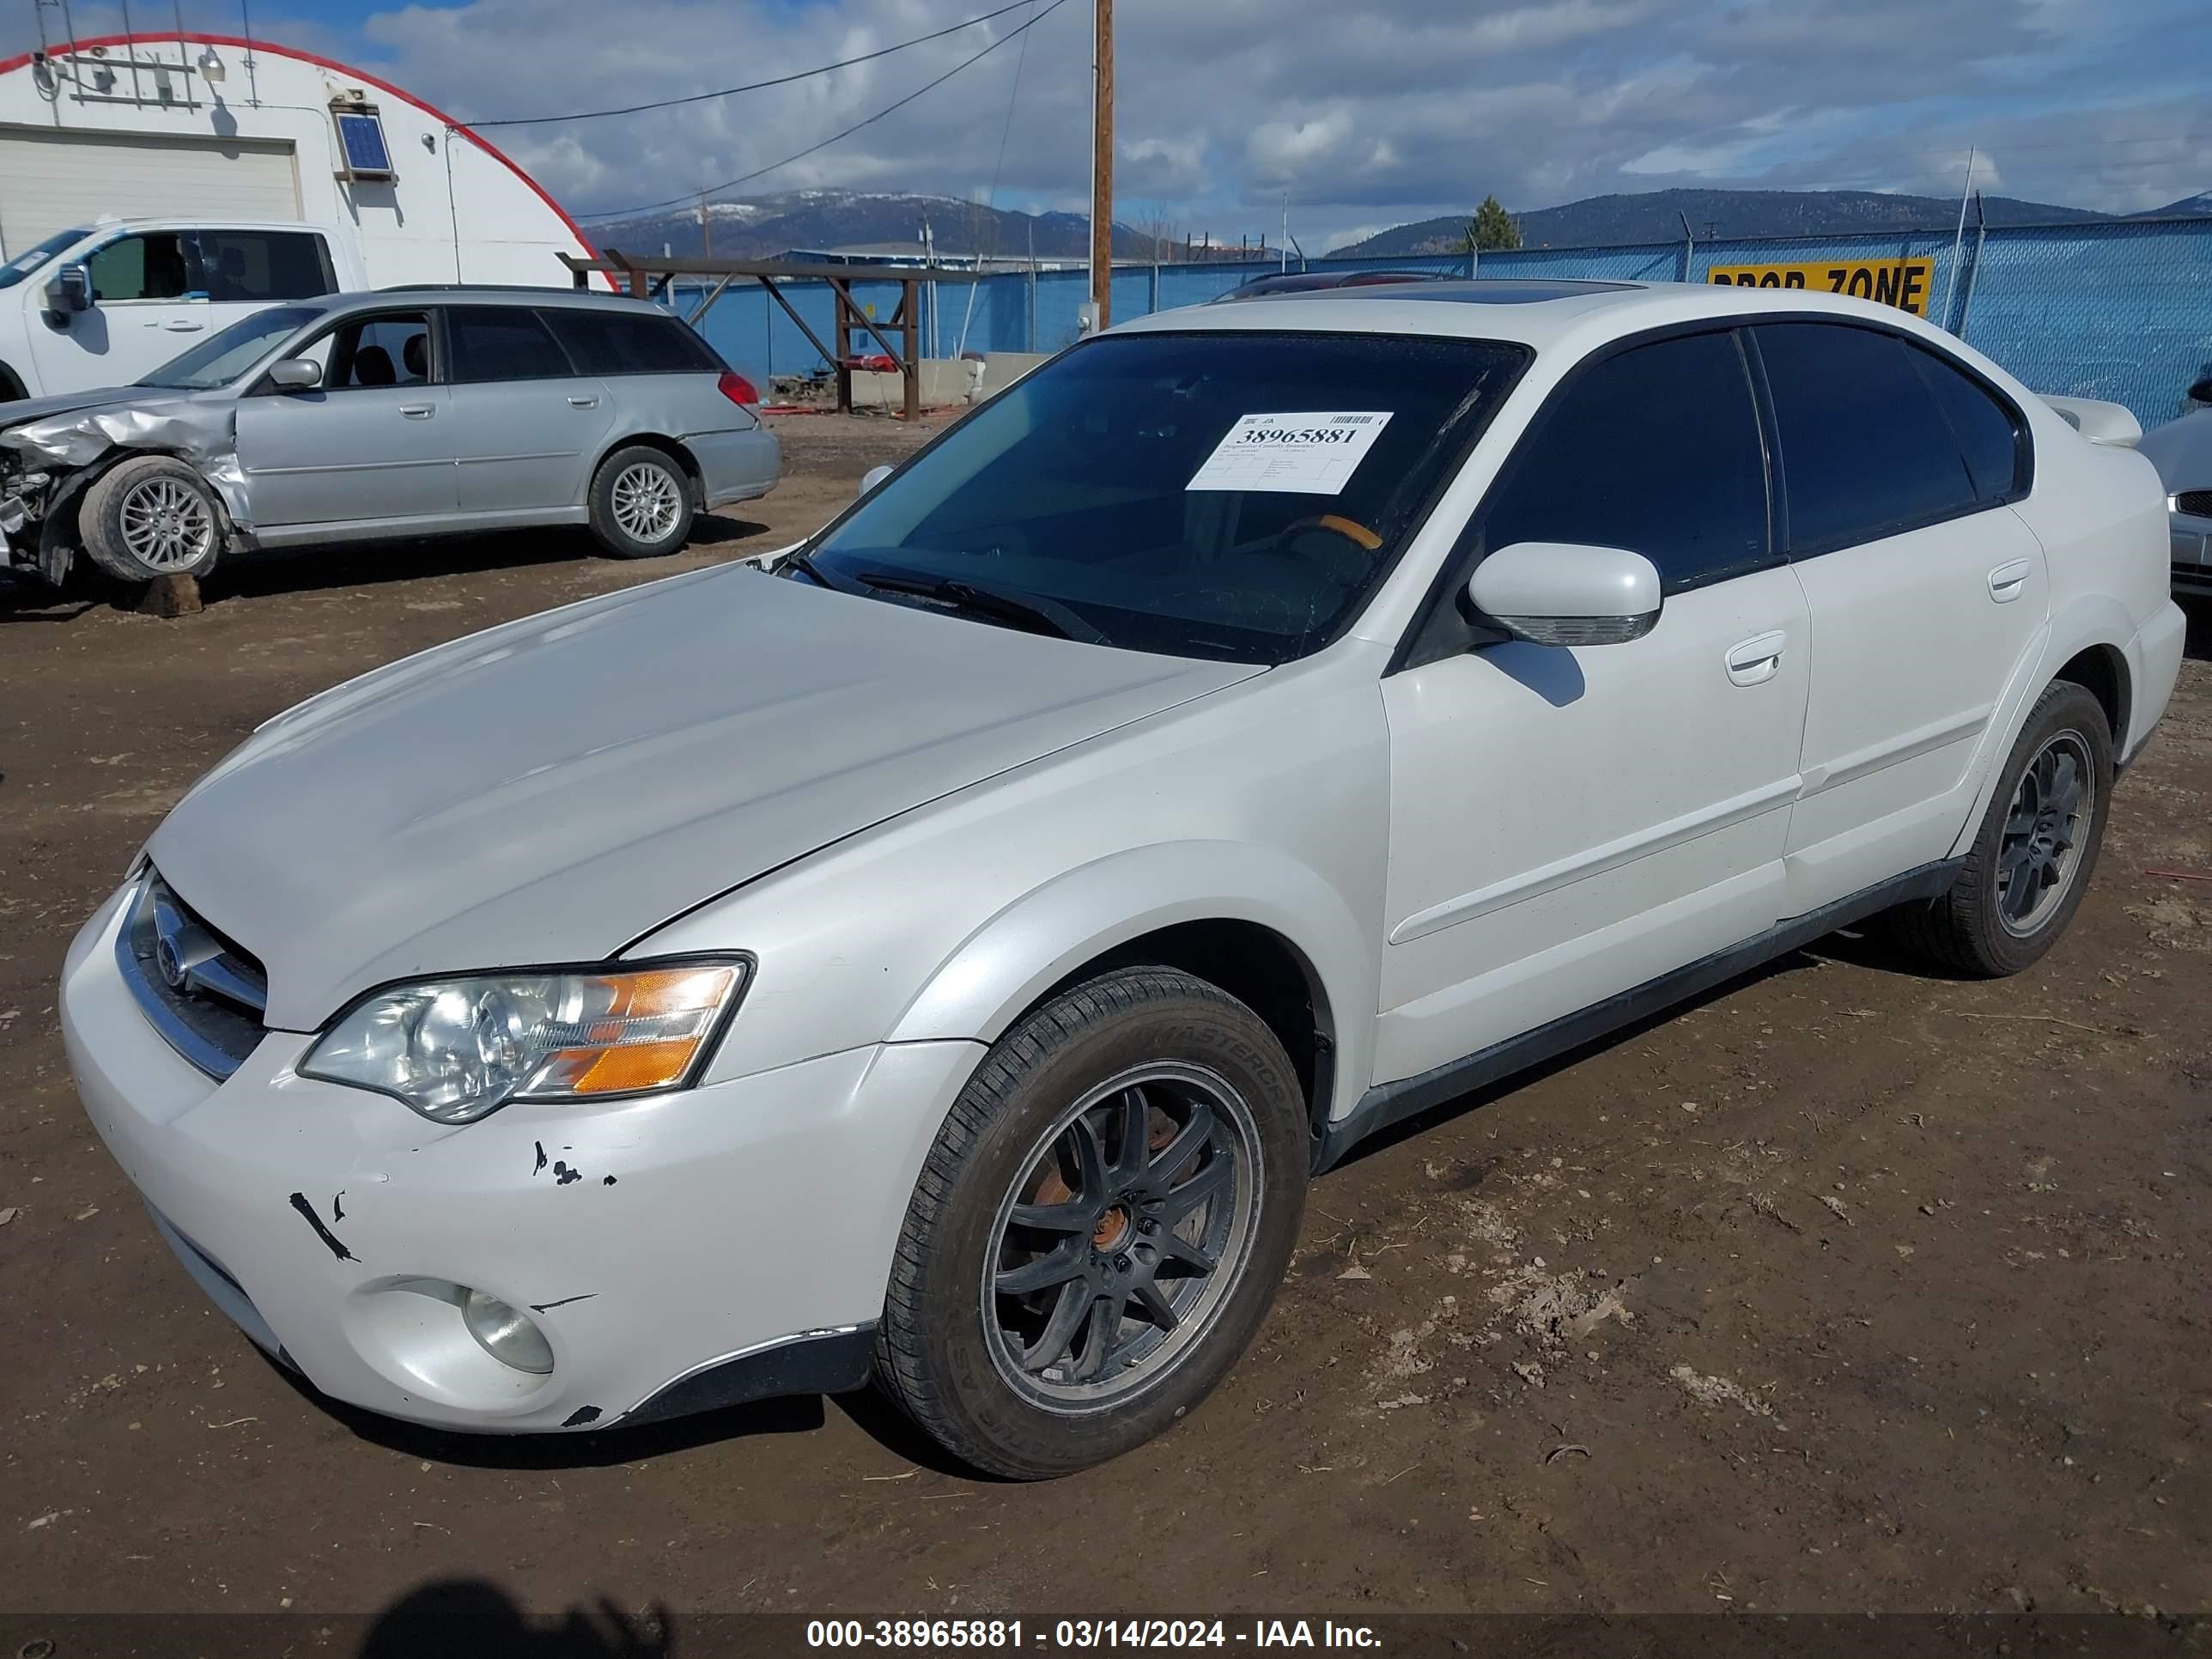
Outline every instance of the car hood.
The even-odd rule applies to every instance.
[[[2193,413],[2146,433],[2137,448],[2154,463],[2170,494],[2212,488],[2212,409]]]
[[[466,969],[605,959],[679,913],[821,847],[1000,772],[1249,678],[1260,669],[1127,652],[1041,637],[724,566],[592,600],[459,641],[343,684],[272,720],[185,795],[148,845],[151,859],[181,898],[266,967],[270,1027],[312,1030],[361,991],[398,979]]]

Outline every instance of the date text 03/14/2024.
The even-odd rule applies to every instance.
[[[1302,1620],[1160,1620],[1131,1619],[1033,1620],[940,1619],[810,1620],[806,1630],[807,1646],[815,1649],[960,1649],[970,1651],[1085,1650],[1104,1649],[1251,1648],[1322,1648],[1377,1650],[1382,1645],[1379,1635],[1369,1626]]]

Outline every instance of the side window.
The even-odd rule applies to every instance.
[[[201,230],[197,235],[209,299],[216,302],[264,302],[303,299],[333,292],[336,280],[321,236],[307,231]]]
[[[458,384],[566,377],[574,373],[567,356],[534,312],[521,307],[454,306],[446,312],[453,358],[452,380]]]
[[[692,329],[673,317],[641,313],[571,307],[548,308],[537,313],[551,329],[581,374],[611,374],[690,372],[720,373],[723,364]]]
[[[155,233],[124,237],[96,251],[88,261],[95,296],[100,303],[183,300],[192,289],[183,236],[174,233]]]
[[[1657,566],[1668,593],[1711,583],[1771,563],[1764,460],[1747,368],[1734,334],[1719,332],[1665,340],[1626,350],[1582,372],[1524,438],[1482,514],[1482,546],[1490,550],[1527,540],[1618,546],[1644,554]]]
[[[1790,551],[1801,556],[1878,538],[1975,508],[1978,494],[1956,439],[1905,342],[1884,331],[1821,323],[1788,323],[1761,325],[1754,330],[1775,414],[1784,483]]]
[[[401,386],[423,384],[430,379],[429,333],[427,315],[419,313],[385,314],[343,324],[327,337],[327,355],[313,353],[325,365],[325,387],[334,392],[357,388]]]
[[[2017,415],[1978,381],[1929,350],[1910,345],[1907,352],[1943,414],[1960,449],[1978,500],[1989,504],[2011,497],[2022,483],[2022,435]]]

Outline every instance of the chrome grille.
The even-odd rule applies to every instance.
[[[266,976],[259,962],[210,927],[176,896],[159,874],[149,870],[138,886],[117,943],[118,963],[125,981],[151,1024],[179,1054],[211,1076],[226,1079],[243,1061],[264,1035],[262,1017],[266,1003]]]
[[[2174,497],[2175,507],[2179,512],[2198,517],[2212,519],[2212,489],[2181,492]]]

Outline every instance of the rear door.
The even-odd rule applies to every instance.
[[[2029,461],[2023,421],[2005,399],[1951,359],[1878,327],[1806,320],[1760,325],[1752,331],[1774,418],[1789,553],[1811,607],[1813,672],[1802,763],[1804,793],[1793,817],[1788,859],[1790,914],[1802,914],[1948,854],[1972,805],[1971,763],[2048,621],[2048,589],[2042,546],[2008,504],[2027,489]]]
[[[327,240],[322,233],[310,229],[285,230],[202,228],[193,233],[200,287],[205,295],[210,329],[219,329],[270,304],[321,296],[337,291],[339,285]]]
[[[613,419],[607,386],[597,377],[578,373],[562,347],[532,308],[521,306],[457,304],[445,308],[459,470],[459,506],[464,514],[526,514],[583,507],[589,472]]]
[[[306,392],[264,388],[240,398],[237,441],[256,526],[264,537],[283,541],[286,530],[315,526],[331,534],[431,528],[454,515],[457,498],[454,427],[437,370],[429,314],[422,310],[396,310],[349,317],[299,352],[323,367],[323,385]]]
[[[1512,641],[1475,645],[1449,596],[1417,638],[1407,666],[1382,682],[1392,752],[1391,819],[1376,1083],[1413,1076],[1573,1012],[1765,931],[1782,915],[1783,864],[1808,686],[1806,605],[1796,578],[1771,545],[1766,471],[1748,366],[1736,336],[1726,330],[1630,344],[1571,375],[1522,437],[1470,526],[1446,589],[1455,595],[1484,553],[1519,542],[1569,542],[1624,547],[1650,557],[1662,575],[1663,611],[1650,634],[1632,642],[1565,648]]]

